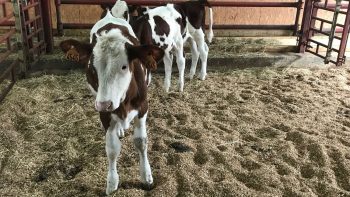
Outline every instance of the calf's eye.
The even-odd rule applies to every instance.
[[[122,66],[122,70],[124,70],[128,67],[125,65],[124,65]]]

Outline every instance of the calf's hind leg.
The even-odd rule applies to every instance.
[[[206,43],[205,44],[205,39],[204,37],[205,35],[201,29],[197,30],[196,31],[194,37],[196,42],[198,45],[198,49],[201,62],[201,70],[199,76],[199,77],[201,80],[205,80],[207,73],[207,61],[209,49]]]
[[[171,84],[171,80],[172,64],[172,55],[168,52],[166,52],[163,59],[165,71],[164,88],[166,92],[169,92],[169,89]]]
[[[195,74],[198,61],[199,57],[199,52],[197,48],[197,45],[195,41],[191,36],[189,39],[188,37],[188,39],[190,43],[191,54],[191,58],[192,62],[190,72],[190,79],[192,80]]]
[[[184,78],[185,64],[185,60],[183,46],[183,42],[181,41],[177,43],[177,48],[175,49],[176,57],[177,66],[179,71],[179,80],[178,84],[179,88],[179,91],[182,92],[184,87]]]

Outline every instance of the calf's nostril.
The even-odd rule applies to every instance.
[[[106,101],[102,102],[96,102],[95,106],[96,106],[97,111],[111,111],[113,108],[112,101]]]
[[[112,102],[110,100],[107,104],[107,108],[105,109],[109,110],[112,110]]]

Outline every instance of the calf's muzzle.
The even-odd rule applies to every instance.
[[[95,105],[95,107],[97,111],[102,112],[106,112],[113,111],[113,105],[112,101],[108,100],[110,101],[97,102],[96,100]]]

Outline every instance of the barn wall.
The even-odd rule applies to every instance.
[[[215,7],[214,10],[215,18],[214,20],[216,24],[231,24],[229,23],[238,24],[294,24],[295,9],[291,8],[225,8]],[[273,0],[259,0],[262,2],[267,2],[267,1],[271,2]],[[285,0],[285,2],[292,2],[295,0]],[[255,0],[245,0],[248,2],[257,1]],[[231,0],[234,1],[240,1],[238,0]]]
[[[294,24],[295,9],[291,8],[282,8],[278,9],[274,8],[222,8],[214,7],[214,20],[216,24],[281,24]],[[73,5],[62,5],[62,20],[65,22],[71,22],[94,23],[99,18],[101,11],[99,6]],[[295,0],[285,0],[285,2],[292,2]],[[276,0],[259,0],[262,1],[278,1]],[[257,1],[255,0],[246,0],[249,1]],[[235,1],[241,1],[239,0],[232,0]],[[52,9],[52,10],[54,14],[54,9]]]

